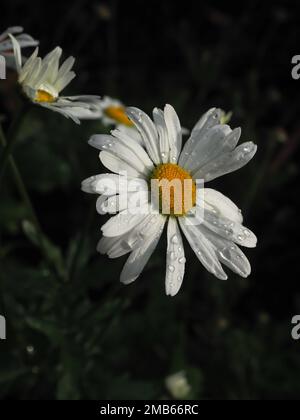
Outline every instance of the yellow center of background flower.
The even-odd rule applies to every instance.
[[[121,124],[131,127],[134,125],[130,119],[127,116],[125,112],[125,108],[121,106],[108,106],[104,111],[104,112],[106,115],[108,117],[112,119]]]
[[[36,94],[35,100],[38,102],[46,102],[50,103],[55,101],[55,97],[48,92],[44,90],[38,90]]]
[[[179,216],[185,215],[196,203],[196,184],[189,173],[177,164],[167,163],[158,165],[154,170],[149,181],[155,180],[158,182],[159,196],[159,206],[161,213]],[[169,209],[169,213],[164,213],[164,204],[166,204]],[[163,181],[169,186],[164,187]]]

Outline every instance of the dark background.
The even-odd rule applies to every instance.
[[[184,126],[190,128],[209,107],[216,106],[233,112],[231,126],[241,126],[243,141],[253,140],[258,146],[257,155],[248,166],[211,184],[236,202],[243,210],[246,225],[256,233],[259,241],[256,250],[245,250],[254,271],[247,280],[230,273],[228,282],[221,282],[206,272],[188,247],[185,279],[180,293],[174,298],[164,296],[165,240],[161,242],[142,275],[133,285],[125,287],[119,284],[119,274],[125,259],[111,260],[96,253],[95,249],[104,218],[95,214],[95,197],[80,192],[80,183],[84,178],[102,171],[95,151],[87,145],[89,135],[106,131],[99,121],[85,122],[79,127],[57,114],[38,108],[31,109],[24,118],[14,154],[47,238],[47,255],[57,269],[49,268],[38,244],[25,207],[17,192],[9,170],[0,189],[0,313],[7,318],[7,341],[0,341],[0,397],[6,399],[146,399],[172,398],[165,387],[165,377],[184,369],[191,387],[190,398],[205,399],[298,399],[300,395],[300,343],[291,339],[291,317],[300,313],[299,226],[299,82],[291,78],[291,58],[300,52],[300,9],[294,1],[263,2],[179,1],[79,1],[54,3],[34,0],[28,1],[14,0],[1,5],[1,33],[7,26],[23,25],[26,31],[40,40],[42,56],[57,45],[63,46],[65,57],[74,54],[77,77],[65,91],[71,94],[92,94],[109,95],[149,112],[153,107],[171,103],[176,109]],[[19,109],[21,99],[15,86],[16,76],[10,71],[7,81],[0,81],[0,109],[5,131]]]

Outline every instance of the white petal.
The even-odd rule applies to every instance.
[[[62,114],[64,117],[72,119],[76,124],[80,125],[80,120],[77,116],[75,111],[75,113],[71,112],[73,111],[72,108],[56,106],[54,105],[56,104],[52,103],[40,102],[42,103],[38,103],[38,105],[51,110],[52,111]]]
[[[123,268],[120,278],[120,281],[125,284],[128,284],[136,280],[139,276],[150,258],[161,236],[165,222],[166,218],[161,215],[157,215],[157,220],[155,224],[156,228],[154,233],[150,234],[144,241],[141,246],[132,252]]]
[[[246,228],[242,225],[227,218],[221,217],[209,210],[205,210],[203,223],[206,227],[220,236],[236,243],[245,247],[249,247],[251,248],[255,247],[257,243],[257,239],[253,232]]]
[[[125,109],[128,116],[133,122],[140,133],[142,137],[147,151],[150,157],[155,164],[161,163],[161,159],[159,154],[158,141],[158,134],[155,126],[153,122],[149,117],[149,116],[142,111],[134,107],[130,107]]]
[[[168,243],[167,248],[166,277],[165,282],[166,294],[171,296],[175,296],[178,292],[181,286],[183,280],[185,268],[185,260],[184,249],[182,239],[177,221],[174,217],[169,217],[168,227],[167,232],[167,241]]]
[[[140,133],[136,128],[135,126],[131,127],[127,126],[123,124],[118,124],[116,127],[118,130],[124,133],[128,136],[133,140],[137,142],[141,147],[143,147],[145,146],[143,140],[143,139]]]
[[[27,75],[31,70],[38,55],[38,47],[37,47],[32,54],[25,63],[20,73],[19,77],[19,81],[21,84]]]
[[[146,215],[144,219],[134,228],[130,231],[122,235],[110,238],[104,237],[101,239],[98,245],[98,251],[103,254],[107,253],[110,258],[117,258],[129,252],[134,250],[143,245],[143,244],[148,237],[156,232],[158,216],[156,215]]]
[[[247,258],[237,245],[230,241],[229,241],[210,231],[205,227],[201,225],[201,229],[214,246],[215,247],[217,256],[220,261],[233,271],[239,275],[243,277],[248,277],[251,272],[251,267],[249,262]]]
[[[61,92],[76,76],[75,72],[71,71],[67,73],[55,82],[55,87],[58,92]]]
[[[168,137],[170,146],[170,162],[177,163],[181,151],[182,143],[182,138],[181,125],[177,114],[174,109],[171,105],[167,104],[164,109],[164,116],[167,129],[168,133]]]
[[[129,133],[119,129],[111,130],[111,134],[122,142],[123,145],[131,150],[144,165],[147,169],[147,171],[152,171],[154,167],[153,163],[146,152],[141,145],[136,143],[136,138],[132,138]],[[137,130],[130,130],[137,132]]]
[[[168,137],[168,133],[163,111],[157,108],[154,108],[153,113],[153,117],[157,130],[159,138],[159,145],[161,158],[163,163],[165,163],[169,162],[169,158],[170,146]]]
[[[192,174],[195,179],[203,179],[207,182],[226,174],[230,173],[239,169],[244,166],[252,159],[255,154],[257,150],[257,146],[252,142],[247,142],[242,144],[232,151],[224,154],[211,161],[196,172]]]
[[[113,172],[118,173],[126,173],[128,177],[141,178],[146,179],[146,177],[139,172],[126,162],[116,156],[112,153],[104,151],[102,151],[99,156],[102,163],[106,168]]]
[[[16,37],[19,43],[21,48],[34,47],[38,45],[39,43],[37,40],[33,39],[30,35],[26,34],[21,34]]]
[[[139,214],[132,214],[126,210],[112,217],[103,225],[101,229],[104,236],[111,237],[118,236],[123,234],[129,231],[139,224],[145,217],[149,212],[149,207],[145,205]]]
[[[67,73],[71,70],[74,64],[75,60],[76,59],[72,56],[71,56],[67,58],[61,66],[58,71],[56,79],[54,80],[54,84],[58,82],[60,79],[65,77]]]
[[[101,150],[108,151],[126,163],[137,171],[141,175],[148,175],[152,168],[148,166],[148,168],[139,156],[123,143],[114,137],[110,135],[93,135],[89,140],[89,144],[94,147]]]
[[[130,193],[130,192],[122,194],[110,196],[102,196],[98,198],[96,207],[98,212],[101,214],[115,214],[126,209],[130,209],[134,212],[141,207],[148,203],[149,199],[148,195],[148,191],[138,191],[140,192]]]
[[[1,33],[0,37],[0,41],[1,41],[6,38],[7,38],[8,34],[15,34],[19,33],[23,31],[23,27],[19,26],[8,27],[3,33]]]
[[[179,165],[183,167],[194,149],[194,148],[198,141],[200,141],[202,137],[206,134],[206,132],[214,126],[220,124],[221,117],[222,113],[220,109],[212,108],[204,114],[200,119],[193,129],[190,137],[185,144],[181,153],[179,161]]]
[[[241,132],[239,128],[234,131],[227,125],[223,124],[224,125],[217,125],[208,130],[205,135],[200,138],[195,145],[195,147],[185,163],[185,168],[191,172],[195,172],[213,159],[227,152],[232,151],[235,147],[239,139]]]
[[[197,196],[196,194],[197,205],[205,208],[212,211],[217,215],[231,220],[238,223],[243,223],[243,218],[241,210],[227,197],[218,191],[213,189],[199,187],[201,188],[197,188]]]
[[[97,246],[97,251],[102,254],[106,254],[111,258],[117,258],[121,256],[126,254],[131,251],[131,248],[127,245],[126,241],[123,241],[123,238],[125,238],[127,234],[115,237],[102,237]]]
[[[89,177],[83,181],[81,187],[84,192],[100,194],[107,196],[113,195],[118,193],[120,189],[120,184],[122,183],[122,179],[119,175],[107,173]]]
[[[201,231],[200,229],[196,229],[195,226],[191,226],[187,225],[183,217],[180,217],[179,220],[180,226],[197,257],[207,270],[218,278],[223,280],[227,280],[227,276],[217,258],[214,248],[210,242]]]
[[[22,62],[21,51],[20,46],[18,42],[14,36],[10,34],[8,34],[12,42],[13,49],[16,62],[16,68],[18,73],[20,73],[22,66]]]

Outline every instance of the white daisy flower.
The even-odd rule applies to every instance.
[[[68,118],[79,124],[81,119],[97,119],[100,115],[98,103],[100,99],[98,96],[91,95],[73,96],[60,96],[61,91],[73,80],[76,74],[71,70],[75,61],[74,57],[68,57],[60,67],[59,62],[63,50],[58,46],[43,59],[38,56],[38,47],[23,65],[22,64],[20,45],[16,38],[9,34],[13,45],[14,53],[18,75],[18,81],[27,97],[34,103],[60,113]]]
[[[23,27],[18,26],[14,26],[9,28],[1,34],[0,35],[0,54],[4,56],[12,56],[14,55],[12,42],[9,36],[9,34],[20,34],[16,36],[16,40],[17,40],[20,46],[20,48],[33,47],[38,45],[38,41],[34,40],[30,35],[26,34],[23,33]]]
[[[222,263],[241,276],[246,277],[250,274],[251,268],[247,259],[238,246],[255,247],[257,240],[254,234],[242,225],[243,219],[241,212],[232,201],[216,190],[204,187],[203,183],[199,184],[199,179],[205,183],[243,167],[252,159],[258,147],[251,142],[244,143],[236,147],[241,134],[241,128],[232,129],[227,125],[221,123],[222,111],[214,108],[202,116],[192,131],[190,137],[182,149],[182,135],[180,122],[176,113],[172,106],[166,105],[163,111],[157,108],[153,109],[153,121],[142,110],[132,107],[126,109],[127,114],[141,135],[145,148],[139,145],[135,141],[118,129],[112,131],[110,135],[94,135],[88,143],[100,150],[100,161],[110,170],[116,174],[105,174],[94,176],[82,182],[82,188],[85,192],[100,194],[97,205],[99,213],[118,213],[107,221],[102,227],[103,236],[98,245],[98,251],[112,258],[131,253],[121,273],[121,282],[128,285],[139,277],[155,248],[167,222],[167,244],[165,288],[167,295],[175,296],[182,285],[185,268],[185,255],[181,232],[183,233],[200,261],[208,271],[220,279],[226,280],[227,276],[222,267]],[[165,180],[178,182],[183,193],[179,198],[175,194],[175,190],[169,190],[169,195],[164,195],[160,186],[159,207],[151,198],[146,190],[152,181],[161,182]],[[135,190],[128,188],[123,172],[139,188]],[[169,213],[164,212],[164,202],[166,198],[169,203]],[[134,211],[136,206],[147,210],[142,212]],[[176,210],[178,203],[181,210]]]

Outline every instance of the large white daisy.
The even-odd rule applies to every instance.
[[[60,67],[59,62],[62,53],[62,49],[57,47],[42,59],[38,55],[38,47],[23,65],[22,64],[20,45],[16,38],[9,34],[11,40],[13,45],[14,53],[18,75],[18,81],[27,97],[34,103],[60,113],[66,117],[71,119],[79,124],[81,119],[96,119],[100,117],[99,104],[100,97],[92,95],[70,96],[60,96],[61,91],[67,86],[76,75],[75,72],[71,71],[75,61],[74,57],[68,57]]]
[[[255,143],[247,142],[237,146],[241,133],[240,127],[233,130],[226,124],[221,124],[222,111],[214,108],[202,116],[192,131],[190,137],[182,149],[182,135],[181,126],[176,112],[170,105],[166,105],[163,111],[157,108],[153,109],[153,121],[141,110],[131,107],[126,109],[127,114],[141,135],[142,145],[119,130],[113,130],[110,135],[94,135],[88,143],[100,150],[100,161],[115,174],[103,174],[91,177],[82,182],[82,188],[85,192],[100,194],[96,207],[100,213],[117,213],[102,226],[103,237],[98,244],[98,251],[113,258],[130,253],[121,275],[121,282],[128,285],[139,277],[155,248],[167,223],[167,247],[165,287],[167,295],[174,296],[180,290],[185,270],[185,255],[181,232],[184,234],[199,260],[210,273],[223,280],[228,279],[221,263],[245,278],[250,274],[251,268],[247,259],[238,246],[255,247],[257,240],[254,234],[242,225],[243,220],[241,212],[233,202],[218,191],[205,187],[204,183],[241,168],[251,160],[257,149]],[[169,204],[169,213],[164,213],[163,206],[166,198],[160,186],[159,204],[151,199],[147,186],[154,181],[158,182],[175,180],[179,182],[183,193],[179,200],[172,188],[167,197]],[[175,210],[177,204],[181,204],[181,211]],[[125,172],[131,183],[125,182]],[[135,212],[135,206],[144,210]],[[186,185],[190,185],[189,191],[185,191]],[[133,182],[136,188],[128,187]]]

